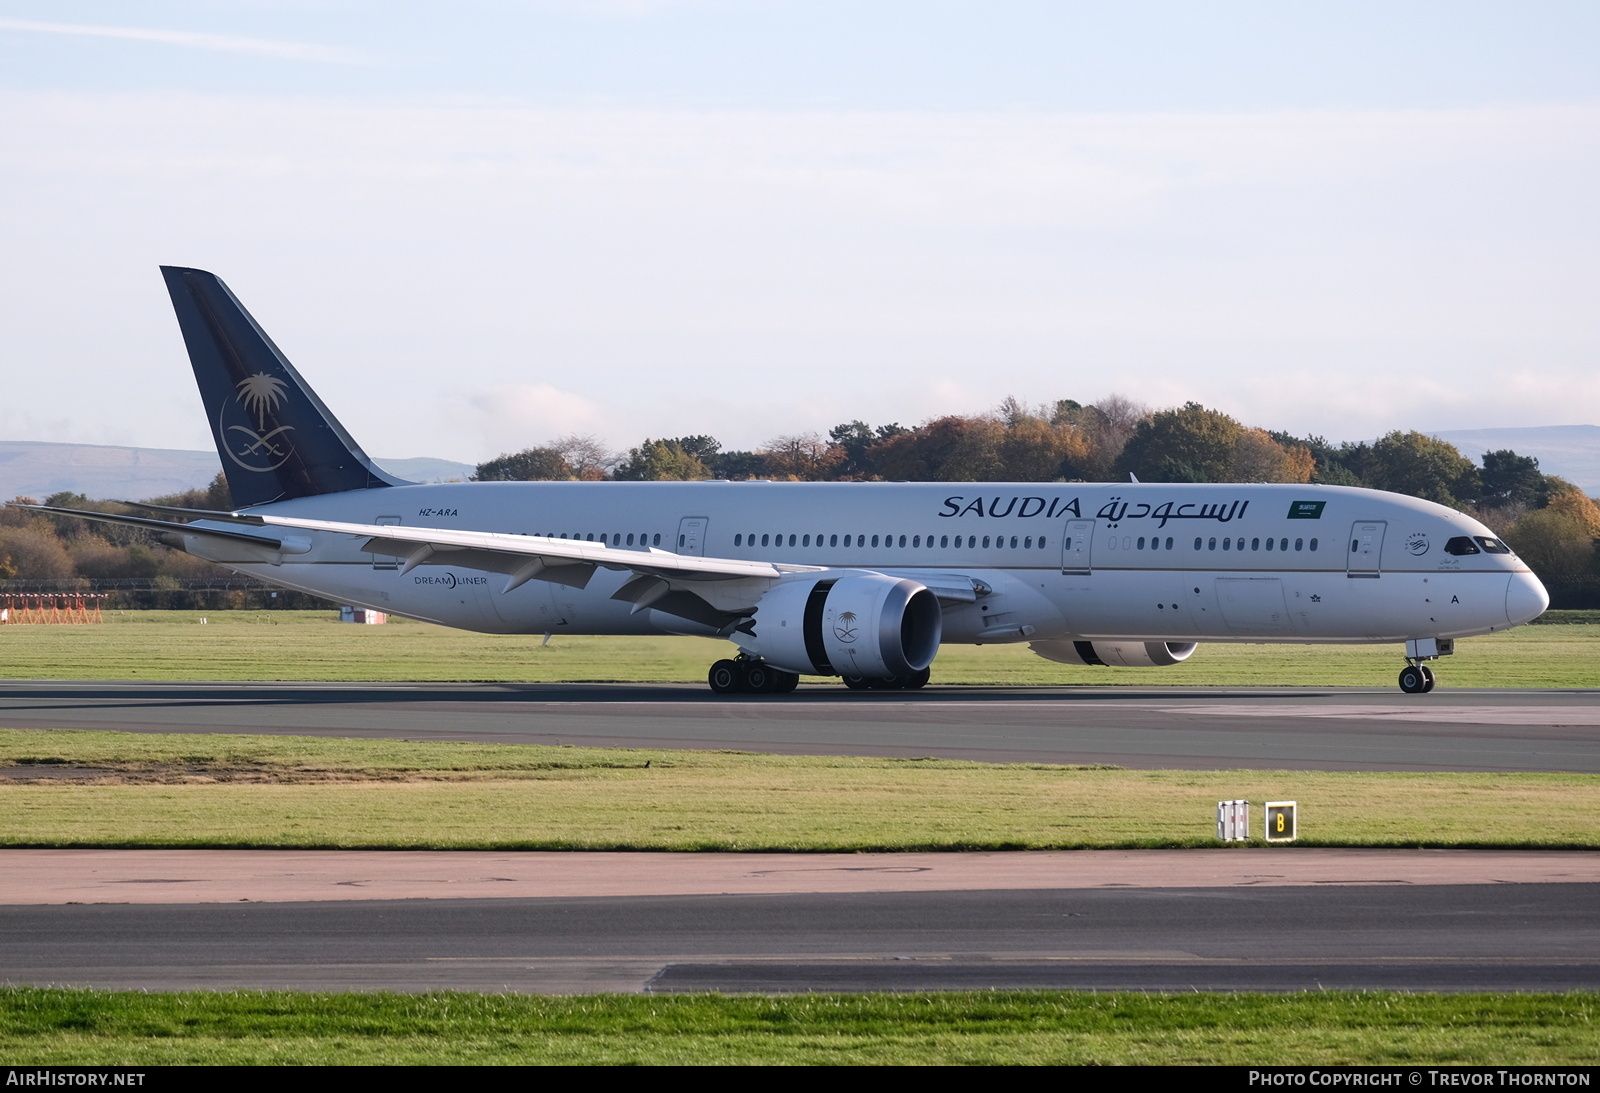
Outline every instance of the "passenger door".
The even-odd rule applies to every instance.
[[[1061,570],[1063,574],[1075,574],[1086,575],[1091,572],[1091,550],[1095,524],[1094,520],[1074,520],[1066,523],[1063,535]]]
[[[1386,525],[1386,521],[1356,521],[1352,528],[1350,536],[1347,569],[1347,577],[1376,578],[1380,575],[1381,554]]]
[[[703,557],[705,552],[705,538],[708,525],[708,517],[685,517],[681,519],[675,552],[681,555]]]

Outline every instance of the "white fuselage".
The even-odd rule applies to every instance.
[[[944,609],[943,641],[1100,640],[1368,643],[1481,635],[1529,621],[1549,602],[1538,580],[1514,554],[1446,554],[1448,539],[1493,534],[1474,519],[1434,503],[1370,490],[1306,485],[1022,484],[973,483],[562,482],[416,485],[312,496],[250,510],[298,518],[605,541],[613,547],[878,572],[918,579],[973,578],[989,591]],[[675,617],[611,598],[630,574],[601,568],[583,589],[536,579],[503,593],[504,579],[468,568],[434,564],[403,572],[396,558],[368,554],[355,536],[308,532],[295,553],[270,554],[251,546],[190,538],[190,551],[285,587],[450,626],[497,633],[697,633]]]

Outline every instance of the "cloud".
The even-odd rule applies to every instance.
[[[594,432],[603,425],[598,407],[587,399],[547,384],[509,384],[463,396],[452,415],[458,429],[469,434],[473,448],[484,453],[484,458],[545,444],[559,436]]]
[[[193,32],[101,25],[60,23],[0,17],[0,30],[145,41],[213,52],[234,53],[288,60],[349,65],[363,65],[371,62],[355,52],[309,43]]]
[[[1450,111],[1149,115],[559,110],[480,102],[381,105],[219,96],[0,93],[0,207],[18,212],[0,226],[0,363],[12,405],[70,408],[80,438],[184,448],[206,442],[183,351],[154,267],[161,262],[210,268],[224,278],[369,450],[481,459],[576,431],[624,448],[650,437],[711,433],[732,449],[857,418],[876,424],[990,409],[1001,399],[1094,401],[1115,391],[1159,407],[1195,399],[1253,424],[1350,440],[1401,428],[1477,428],[1600,419],[1594,370],[1600,336],[1592,301],[1600,289],[1599,106]],[[11,420],[12,439],[44,439],[45,422]]]

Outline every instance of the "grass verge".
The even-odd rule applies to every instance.
[[[732,651],[729,643],[696,638],[558,636],[546,647],[539,635],[484,635],[396,618],[384,626],[342,625],[328,612],[249,611],[199,612],[111,612],[105,625],[0,626],[0,678],[31,679],[604,682],[703,682],[708,665]],[[1034,656],[1025,646],[946,646],[933,666],[934,685],[1392,686],[1404,657],[1400,646],[1300,646],[1205,644],[1188,662],[1165,669],[1085,668],[1055,664]],[[1574,621],[1534,626],[1458,643],[1458,653],[1436,665],[1442,687],[1600,687],[1600,627],[1583,621],[1587,613],[1573,612]]]
[[[1213,771],[1136,771],[1111,768],[953,761],[254,736],[0,730],[0,845],[15,847],[325,848],[820,851],[1109,848],[1214,846],[1214,809],[1218,799],[1298,800],[1303,846],[1600,848],[1600,775]]]
[[[959,992],[932,994],[805,995],[788,997],[656,996],[539,997],[442,993],[422,995],[255,992],[147,993],[0,988],[0,1051],[12,1065],[313,1064],[1192,1064],[1591,1065],[1600,1050],[1599,995],[1417,995],[1383,992],[1276,995],[1159,995],[1125,992]]]

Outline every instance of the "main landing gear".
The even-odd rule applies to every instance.
[[[785,694],[795,691],[800,675],[779,669],[763,660],[741,654],[736,658],[716,661],[708,672],[708,685],[717,694],[755,693],[760,694]],[[846,676],[842,677],[844,684],[852,690],[902,690],[919,689],[928,683],[931,671],[925,668],[908,676],[885,679]]]
[[[799,675],[778,669],[760,659],[741,655],[735,659],[718,661],[709,669],[708,682],[712,690],[718,694],[755,693],[772,694],[790,693],[795,690],[799,681]]]
[[[854,690],[911,690],[923,688],[930,679],[931,669],[925,668],[906,677],[880,678],[845,676],[841,677],[847,688]]]

